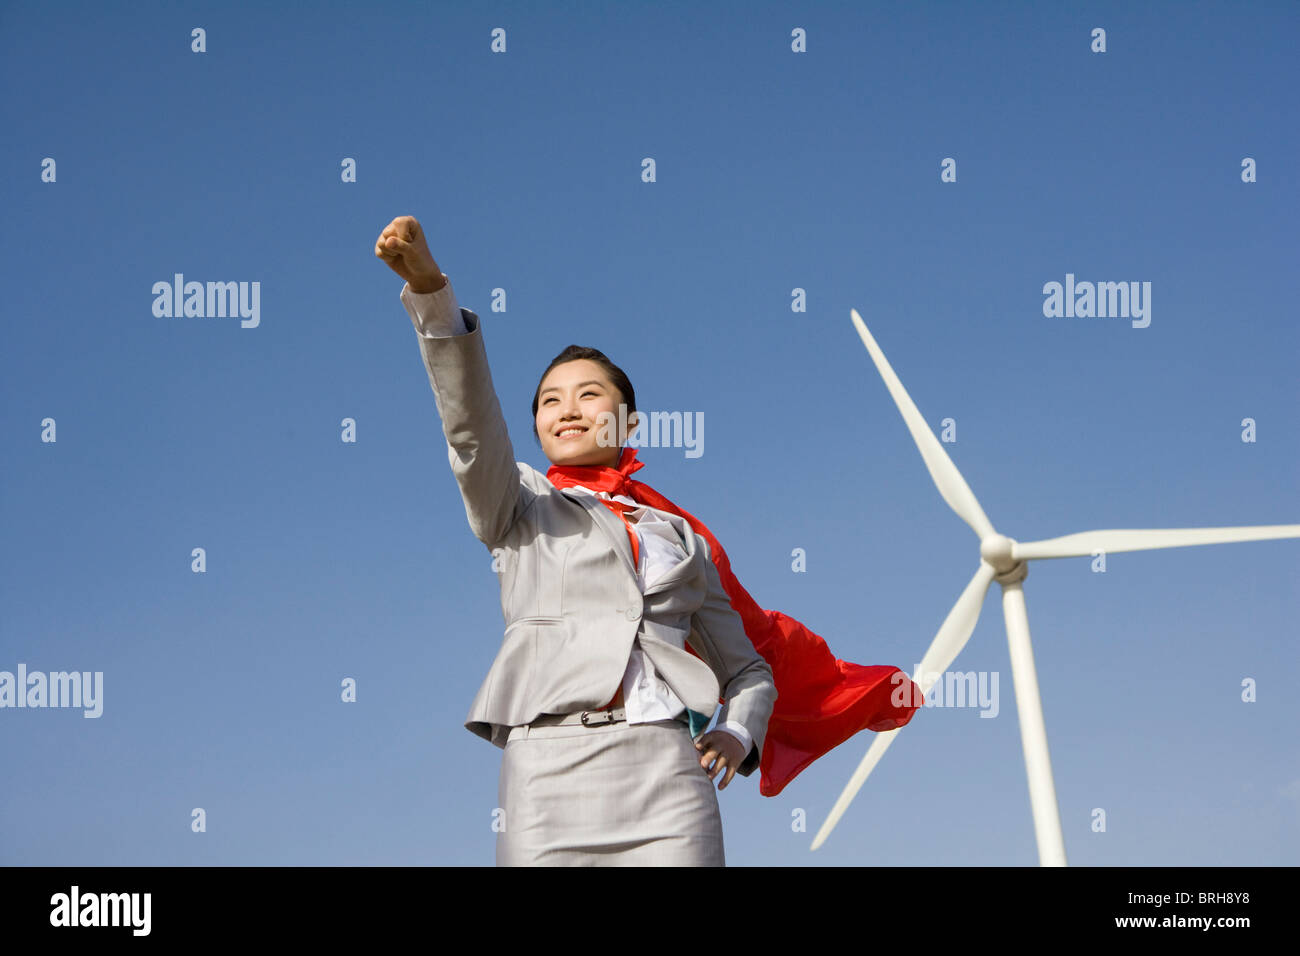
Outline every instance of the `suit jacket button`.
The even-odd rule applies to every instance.
[[[636,607],[629,607],[626,612],[626,616],[629,621],[634,621],[639,619],[642,615],[641,609]]]

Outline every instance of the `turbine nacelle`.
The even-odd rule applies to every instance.
[[[1027,573],[1027,563],[1023,560],[1017,560],[1015,553],[1016,541],[1004,535],[994,533],[985,536],[980,543],[981,558],[995,570],[995,578],[999,583],[1008,584],[1023,580]]]
[[[1000,534],[994,533],[983,538],[980,544],[980,555],[986,561],[1000,574],[1010,570],[1016,563],[1013,553],[1016,542],[1008,537]]]

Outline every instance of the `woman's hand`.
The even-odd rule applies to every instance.
[[[375,255],[387,263],[391,269],[408,282],[412,292],[422,293],[436,292],[447,283],[428,247],[423,230],[413,216],[402,216],[394,219],[382,232],[376,243]]]
[[[708,773],[710,779],[714,779],[720,770],[727,770],[717,789],[722,790],[728,785],[746,755],[739,739],[734,735],[725,731],[715,729],[704,734],[694,742],[696,749],[701,752],[701,765]]]

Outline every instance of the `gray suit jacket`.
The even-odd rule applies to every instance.
[[[635,638],[664,681],[690,709],[711,716],[720,696],[726,699],[718,721],[739,720],[755,743],[737,772],[749,776],[758,765],[776,693],[770,666],[754,649],[709,557],[709,545],[681,516],[654,509],[678,531],[686,557],[642,594],[623,521],[591,495],[555,487],[543,473],[516,460],[490,374],[478,315],[462,307],[466,334],[418,338],[471,531],[497,557],[505,628],[502,645],[471,706],[465,726],[503,749],[511,726],[526,724],[542,713],[567,713],[603,705],[619,688]],[[700,658],[685,651],[687,641]]]

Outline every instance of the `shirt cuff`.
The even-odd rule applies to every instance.
[[[729,733],[736,737],[743,745],[746,758],[748,756],[753,747],[753,742],[752,737],[744,726],[734,721],[729,720],[715,726],[715,730],[721,730]]]
[[[408,283],[404,284],[400,298],[410,317],[416,331],[421,337],[432,338],[463,334],[468,332],[450,282],[443,273],[444,285],[440,290],[428,293],[414,293]]]

